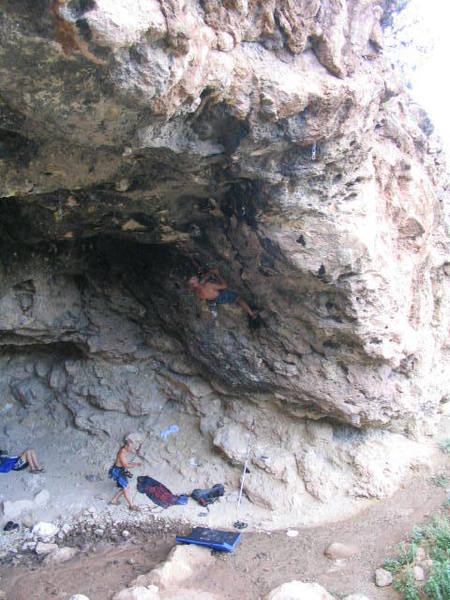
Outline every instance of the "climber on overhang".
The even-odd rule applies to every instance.
[[[216,267],[206,273],[203,277],[193,276],[188,280],[188,286],[196,293],[198,297],[206,302],[210,308],[214,308],[222,304],[239,304],[248,314],[250,319],[254,320],[258,318],[258,314],[252,310],[248,304],[235,292],[228,289],[225,281],[220,274]]]

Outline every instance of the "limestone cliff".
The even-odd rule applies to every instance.
[[[0,384],[4,403],[19,411],[53,410],[62,404],[69,410],[77,427],[102,435],[158,413],[168,399],[198,420],[198,433],[232,465],[242,463],[251,427],[259,441],[252,451],[255,475],[247,484],[247,494],[253,501],[268,506],[274,489],[330,501],[336,494],[381,495],[389,491],[410,459],[409,449],[382,467],[388,446],[410,448],[404,435],[429,433],[449,395],[449,219],[444,160],[424,111],[412,103],[383,53],[382,26],[393,3],[380,0],[68,0],[4,0],[0,8],[0,223],[2,242],[0,273]],[[218,266],[231,288],[262,312],[262,326],[253,330],[239,306],[220,306],[214,314],[187,289],[186,280],[200,267]]]

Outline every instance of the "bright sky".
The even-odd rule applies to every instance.
[[[400,15],[399,20],[410,19],[414,20],[413,31],[413,42],[420,45],[423,39],[424,45],[431,46],[425,55],[421,57],[413,51],[404,53],[405,60],[416,65],[416,69],[411,75],[412,95],[427,111],[446,148],[447,155],[450,160],[450,108],[449,104],[450,80],[449,72],[450,68],[450,0],[411,0],[410,4],[405,10],[405,16]]]

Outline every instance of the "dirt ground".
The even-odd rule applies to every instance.
[[[259,600],[281,583],[294,579],[319,583],[331,593],[338,596],[352,593],[362,593],[372,600],[394,600],[399,597],[393,588],[377,588],[373,581],[375,569],[382,564],[385,558],[395,555],[397,545],[408,537],[414,526],[421,524],[442,508],[449,491],[436,485],[428,472],[415,474],[408,483],[391,498],[376,502],[361,514],[346,521],[313,528],[298,529],[298,537],[288,537],[285,531],[261,533],[244,531],[241,543],[232,554],[215,554],[215,567],[205,572],[200,572],[188,583],[188,587],[209,591],[224,600]],[[145,534],[136,529],[125,543],[113,545],[102,542],[95,544],[86,543],[84,550],[74,560],[59,566],[43,566],[30,557],[28,566],[0,565],[0,588],[7,600],[68,600],[72,594],[83,593],[93,600],[108,600],[118,591],[139,575],[147,572],[164,559],[175,542],[175,531]],[[324,551],[329,544],[336,541],[357,545],[360,553],[354,558],[338,563],[331,561],[324,556]],[[435,466],[435,473],[450,473],[448,456],[443,455]]]

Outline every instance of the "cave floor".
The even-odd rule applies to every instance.
[[[393,600],[399,597],[392,587],[377,588],[373,582],[375,569],[383,564],[384,560],[395,555],[398,544],[407,538],[415,525],[419,525],[441,510],[449,490],[435,485],[429,470],[418,472],[391,498],[377,502],[360,514],[345,521],[312,528],[300,528],[298,537],[288,537],[285,530],[262,533],[252,531],[244,532],[242,541],[233,554],[216,554],[214,567],[200,572],[188,582],[187,587],[208,591],[223,599],[255,600],[262,598],[272,589],[284,582],[294,579],[319,583],[336,596],[358,593],[367,595],[371,600]],[[0,566],[0,589],[8,600],[68,599],[74,593],[83,593],[93,600],[109,600],[113,594],[124,587],[139,575],[147,572],[164,559],[174,543],[175,531],[169,530],[162,533],[144,533],[137,527],[126,542],[118,543],[86,541],[79,556],[62,565],[44,566],[35,558],[16,566],[4,564]],[[357,546],[360,552],[353,559],[332,562],[324,556],[324,550],[331,543],[337,541]],[[450,474],[448,455],[436,454],[433,472]]]

